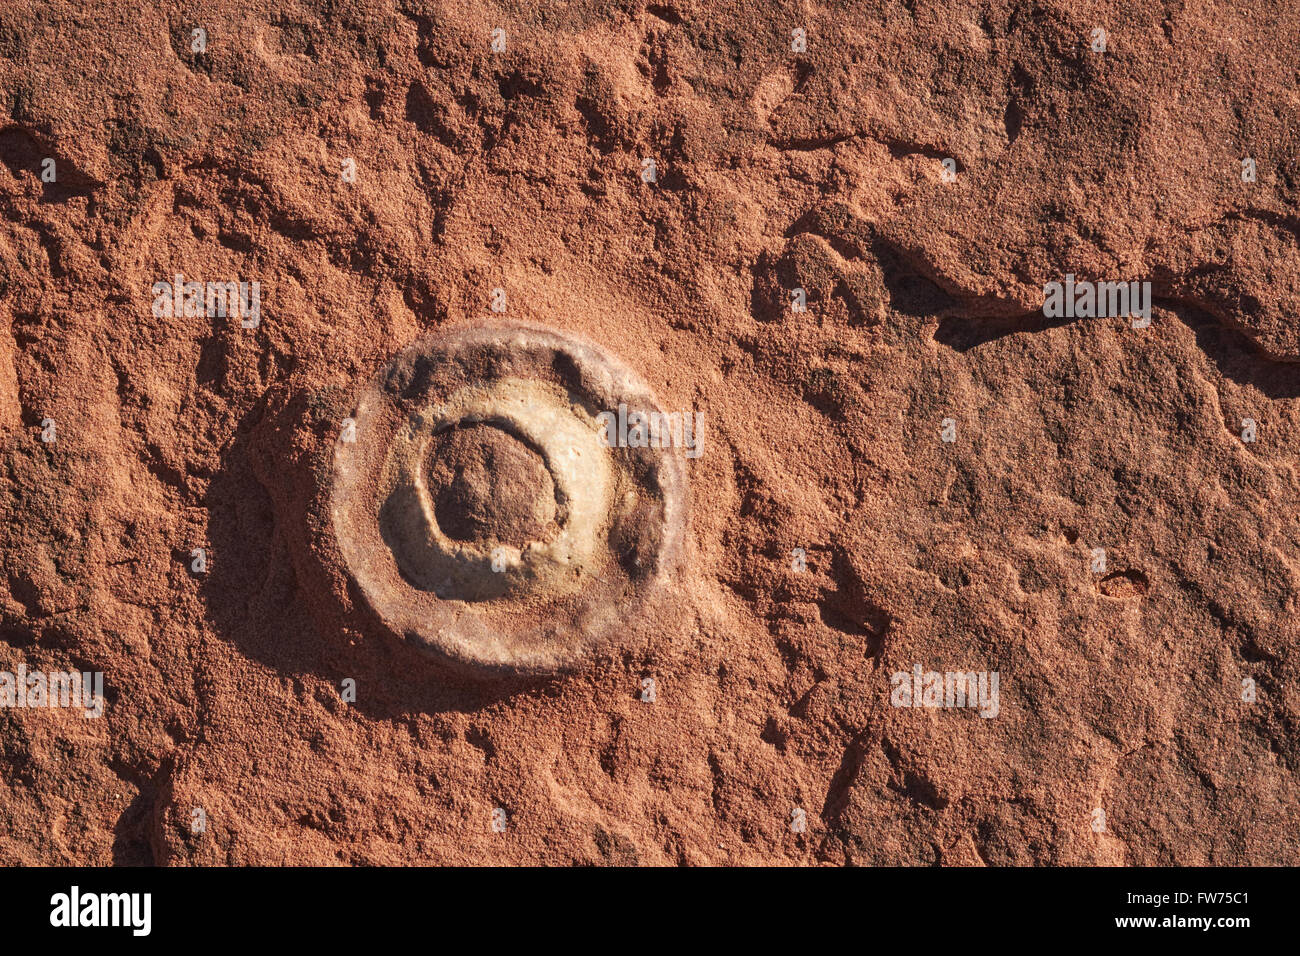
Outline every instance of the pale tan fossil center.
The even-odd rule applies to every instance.
[[[600,532],[609,519],[611,488],[611,450],[603,445],[595,418],[572,406],[562,393],[540,383],[514,379],[462,389],[445,402],[422,410],[413,424],[395,437],[387,462],[380,505],[380,524],[404,575],[417,586],[445,597],[479,601],[524,586],[558,595],[581,587],[584,571],[596,568]],[[520,546],[500,540],[465,541],[452,538],[439,524],[428,482],[435,436],[468,424],[491,426],[534,449],[544,462],[554,492],[551,502],[537,501],[533,507],[554,514],[560,530],[548,540],[532,540]]]

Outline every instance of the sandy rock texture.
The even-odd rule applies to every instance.
[[[103,671],[108,691],[102,719],[65,709],[0,709],[0,862],[7,864],[1295,864],[1300,861],[1300,696],[1296,690],[1300,567],[1300,14],[1293,5],[1189,2],[510,2],[5,3],[0,13],[0,670]],[[505,290],[508,317],[582,336],[625,361],[669,408],[704,415],[703,454],[691,461],[687,552],[668,601],[571,676],[538,683],[474,682],[353,621],[356,600],[318,544],[321,463],[374,370],[423,334],[492,318],[493,289]],[[1043,286],[1065,278],[1151,282],[1153,320],[1044,318]],[[891,674],[923,670],[998,672],[999,711],[891,707]],[[261,319],[156,314],[154,283],[258,281]]]

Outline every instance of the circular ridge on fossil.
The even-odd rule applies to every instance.
[[[553,674],[572,668],[662,591],[679,558],[686,512],[686,473],[678,447],[610,447],[597,416],[626,406],[650,414],[660,409],[652,393],[626,367],[590,343],[536,324],[485,322],[422,338],[391,358],[356,402],[354,441],[335,445],[330,490],[331,525],[347,572],[376,618],[390,631],[441,659],[484,673]]]

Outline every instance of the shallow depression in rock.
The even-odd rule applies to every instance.
[[[438,525],[449,537],[459,541],[487,544],[504,543],[521,549],[531,541],[544,540],[553,529],[557,512],[554,483],[541,455],[511,433],[488,424],[476,424],[447,429],[434,437],[429,458],[428,484]]]

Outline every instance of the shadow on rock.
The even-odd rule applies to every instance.
[[[346,678],[356,681],[356,707],[371,718],[392,718],[416,712],[475,711],[540,683],[508,680],[481,684],[452,672],[381,631],[341,571],[337,556],[321,552],[325,520],[320,483],[327,471],[337,425],[351,410],[338,406],[342,398],[324,391],[310,394],[281,392],[267,397],[242,420],[207,491],[209,564],[201,592],[213,630],[243,653],[292,681],[312,674],[340,693]]]

